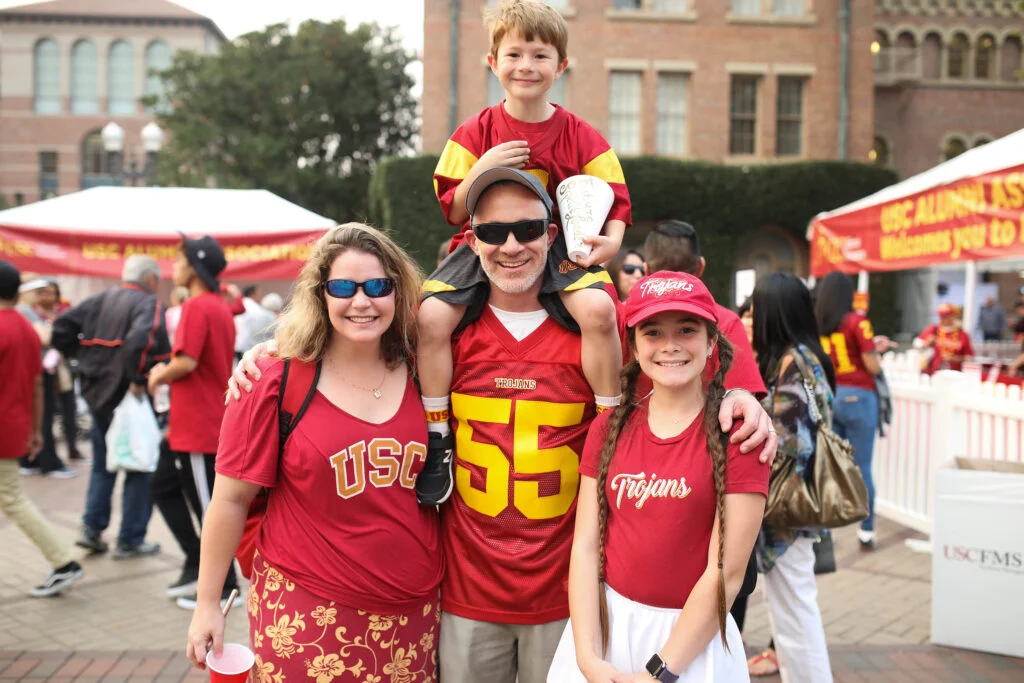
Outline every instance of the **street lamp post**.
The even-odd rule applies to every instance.
[[[144,166],[140,169],[134,155],[130,155],[127,168],[124,164],[125,131],[118,123],[111,121],[101,130],[101,137],[107,157],[107,168],[112,176],[114,185],[123,185],[127,182],[135,186],[140,179],[145,184],[152,184],[155,178],[157,156],[162,146],[164,134],[161,128],[154,122],[149,123],[140,131],[145,156]]]

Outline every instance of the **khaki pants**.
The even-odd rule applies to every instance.
[[[70,546],[61,541],[48,521],[44,518],[36,507],[26,496],[22,489],[18,469],[18,460],[14,458],[0,459],[0,510],[18,526],[40,550],[53,568],[58,568],[74,560]]]
[[[564,619],[537,625],[514,625],[477,621],[443,613],[442,617],[439,652],[441,680],[445,683],[516,683],[518,675],[518,683],[545,683],[554,653],[568,620]]]

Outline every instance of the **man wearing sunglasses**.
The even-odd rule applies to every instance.
[[[581,369],[581,337],[554,322],[538,300],[548,251],[557,233],[548,192],[532,174],[501,166],[482,173],[469,189],[466,201],[472,228],[466,239],[489,280],[489,294],[478,318],[452,338],[454,369],[450,412],[455,433],[454,491],[441,516],[446,573],[442,586],[441,666],[447,681],[498,680],[512,668],[522,680],[543,680],[568,617],[567,577],[579,480],[578,465],[589,426],[595,415],[593,393]],[[747,452],[768,439],[769,419],[753,397],[742,392],[723,403],[723,422],[731,428],[733,412],[744,417]],[[768,440],[766,451],[774,452],[774,440]],[[420,480],[437,475],[425,469]]]

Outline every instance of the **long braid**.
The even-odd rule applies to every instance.
[[[609,422],[609,430],[600,455],[597,482],[597,489],[599,520],[598,578],[599,582],[599,618],[602,646],[602,657],[607,648],[609,637],[609,623],[607,603],[604,589],[605,545],[609,507],[606,490],[607,475],[617,445],[617,441],[623,426],[635,408],[634,395],[641,371],[638,361],[633,360],[623,368],[621,373],[622,401],[614,410]]]
[[[713,465],[713,476],[716,495],[716,509],[718,520],[718,554],[717,558],[718,570],[717,610],[721,637],[725,650],[730,651],[726,638],[726,617],[728,609],[726,603],[724,572],[725,516],[724,509],[726,466],[726,455],[721,426],[719,422],[719,412],[725,393],[725,376],[731,365],[733,354],[733,348],[726,338],[716,329],[714,333],[717,338],[719,366],[713,379],[708,386],[705,410],[705,421],[707,448],[712,457]]]

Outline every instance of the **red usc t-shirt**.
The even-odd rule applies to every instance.
[[[697,581],[707,568],[710,541],[715,530],[716,497],[711,456],[708,452],[703,412],[677,437],[662,439],[654,435],[648,426],[646,408],[635,409],[621,431],[607,477],[606,490],[609,508],[605,547],[607,584],[629,599],[651,606],[681,610]],[[758,461],[757,453],[742,454],[737,444],[727,447],[725,493],[768,493],[769,466]],[[606,438],[612,413],[608,411],[595,420],[588,436],[580,469],[582,475],[597,479],[600,454]]]
[[[258,362],[264,377],[239,402],[231,402],[225,415],[216,462],[217,473],[270,488],[268,507],[256,545],[262,556],[291,580],[322,598],[375,613],[388,614],[415,609],[429,596],[435,596],[444,570],[436,509],[418,505],[413,488],[426,456],[427,427],[418,392],[410,377],[398,412],[385,423],[373,424],[349,415],[317,392],[285,446],[283,457],[279,455],[278,399],[284,363],[276,358]]]
[[[580,118],[555,104],[555,114],[545,121],[532,123],[522,122],[508,115],[503,102],[483,110],[467,120],[454,132],[443,150],[434,173],[434,189],[446,218],[450,215],[455,190],[481,156],[494,146],[508,141],[525,140],[529,143],[530,159],[524,170],[534,175],[544,184],[553,201],[557,186],[563,179],[580,174],[592,175],[609,183],[615,195],[607,220],[622,220],[628,226],[632,224],[630,200],[620,162],[608,143],[595,129]],[[465,238],[461,232],[454,237],[450,248],[452,252]],[[553,209],[559,225],[557,200]]]
[[[227,305],[219,294],[207,292],[188,299],[183,304],[172,351],[173,356],[183,353],[197,360],[198,364],[195,370],[184,377],[171,383],[171,405],[169,419],[169,441],[171,449],[179,452],[216,453],[218,449],[218,439],[225,410],[224,397],[234,358],[235,327],[233,317]]]
[[[568,617],[567,580],[579,480],[578,469],[587,429],[595,415],[593,394],[580,368],[580,337],[565,330],[550,318],[519,343],[510,334],[487,306],[479,318],[453,340],[454,369],[451,403],[456,442],[454,464],[455,492],[441,514],[447,572],[442,587],[442,609],[464,618],[510,624],[538,624]]]
[[[862,354],[875,351],[873,330],[870,321],[860,314],[850,312],[845,315],[837,329],[829,336],[821,336],[821,343],[825,352],[830,355],[835,369],[837,386],[849,386],[873,390],[875,389],[874,377],[868,372],[863,362]]]
[[[952,370],[960,370],[962,366],[962,358],[974,356],[974,354],[969,335],[959,328],[953,329],[944,329],[934,324],[922,331],[918,338],[924,340],[934,337],[934,352],[929,362],[925,373],[932,374],[945,365]]]
[[[26,454],[28,441],[32,431],[32,418],[36,378],[42,373],[41,354],[41,342],[34,328],[21,313],[14,309],[0,310],[0,375],[2,382],[0,393],[0,458],[16,458]]]

